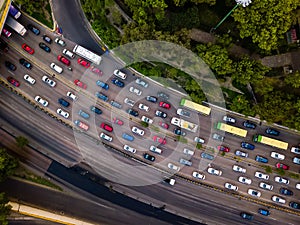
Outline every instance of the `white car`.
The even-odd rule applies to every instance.
[[[76,101],[78,98],[76,95],[69,91],[68,93],[67,91],[67,97],[71,98],[73,101]]]
[[[173,170],[178,171],[180,170],[180,167],[171,163],[168,163],[168,168]]]
[[[140,107],[138,108],[147,112],[150,110],[149,107],[141,103],[140,103],[138,107]]]
[[[43,99],[39,96],[35,96],[35,101],[36,101],[46,107],[48,106],[48,101],[47,101]]]
[[[132,87],[131,88],[130,86],[129,91],[139,96],[142,94],[142,90],[141,92],[139,89]]]
[[[300,190],[300,183],[297,183],[295,186],[295,188]]]
[[[139,85],[145,88],[147,88],[148,87],[148,83],[145,81],[139,78],[137,78],[135,82]]]
[[[227,182],[224,184],[225,188],[226,188],[230,190],[232,190],[237,191],[238,189],[238,187],[230,183]]]
[[[291,152],[296,154],[300,154],[300,148],[298,147],[292,147],[291,150]]]
[[[65,118],[68,118],[69,117],[69,113],[65,111],[61,110],[63,109],[58,108],[57,111],[57,113]]]
[[[124,100],[124,104],[125,103],[133,107],[135,103],[134,101],[128,98],[125,98]]]
[[[56,86],[56,82],[48,78],[48,76],[44,75],[42,78],[43,81],[49,85],[49,86],[54,87]]]
[[[187,148],[184,148],[183,151],[184,154],[192,156],[194,155],[194,151]]]
[[[112,142],[113,138],[110,136],[104,133],[102,133],[98,136],[101,136],[99,137],[107,141]]]
[[[286,202],[286,200],[278,196],[274,195],[272,197],[272,201],[276,202],[277,203],[285,204]]]
[[[204,144],[205,142],[205,140],[199,137],[195,137],[194,140],[196,143]]]
[[[293,158],[293,163],[300,165],[300,158],[296,157]]]
[[[145,132],[143,132],[145,131],[134,126],[132,128],[132,132],[141,136],[143,136]]]
[[[233,168],[233,171],[241,173],[246,173],[246,169],[238,165],[233,165],[232,170]]]
[[[221,176],[222,175],[222,171],[220,170],[215,169],[211,167],[209,167],[207,171],[209,171],[207,172],[213,175]]]
[[[65,45],[66,47],[66,45],[65,41],[61,40],[63,39],[57,38],[55,39],[55,43],[56,43],[64,47]]]
[[[34,83],[35,85],[35,81],[36,82],[34,78],[33,78],[27,74],[24,75],[24,80],[33,85]]]
[[[258,171],[255,172],[255,177],[258,177],[256,178],[262,179],[269,180],[269,175],[262,173]]]
[[[59,66],[54,63],[51,63],[50,66],[50,68],[57,72],[57,73],[61,74],[63,71],[63,69]]]
[[[257,190],[249,188],[248,190],[248,194],[249,194],[255,197],[260,197],[261,196],[261,192]]]
[[[121,71],[119,70],[114,70],[114,75],[124,80],[126,79],[127,75]]]
[[[223,116],[223,121],[231,123],[235,123],[236,122],[235,118],[227,116]]]
[[[260,188],[268,190],[273,190],[273,185],[267,184],[269,183],[260,182],[259,185]]]
[[[136,153],[137,150],[134,148],[127,145],[125,145],[123,146],[124,150],[128,151],[132,153]]]
[[[277,176],[274,178],[275,182],[286,184],[288,185],[289,184],[289,180],[285,178]]]
[[[193,177],[196,178],[204,180],[205,179],[205,175],[196,171],[195,170],[192,174]]]
[[[271,157],[279,160],[284,160],[285,159],[285,155],[272,151],[271,153]]]
[[[153,120],[145,116],[142,116],[141,120],[149,124],[152,124],[153,122]]]
[[[241,183],[250,185],[252,182],[252,180],[251,179],[246,177],[240,176],[238,179],[239,182]]]

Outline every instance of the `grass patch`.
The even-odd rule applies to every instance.
[[[176,139],[180,142],[185,144],[189,142],[188,141],[186,138],[179,136],[177,136]]]
[[[146,122],[142,121],[140,121],[141,126],[142,126],[146,128],[150,125]]]
[[[281,168],[276,168],[275,172],[280,175],[282,176],[285,175],[285,171]]]
[[[161,130],[159,128],[153,125],[150,125],[150,129],[154,131],[159,132]]]
[[[198,143],[197,142],[196,148],[198,149],[202,149],[202,144]]]
[[[263,166],[263,168],[264,168],[266,173],[272,173],[272,168],[269,166]]]
[[[300,175],[296,173],[289,172],[288,176],[294,179],[300,179]]]

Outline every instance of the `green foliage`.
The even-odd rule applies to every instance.
[[[293,74],[289,74],[285,77],[284,81],[287,85],[291,85],[294,88],[299,88],[300,86],[300,72],[298,71],[297,71]]]
[[[225,157],[223,156],[225,156],[225,152],[223,151],[221,152],[221,156]]]
[[[149,125],[147,122],[141,121],[140,120],[140,124],[144,127],[147,128]]]
[[[3,181],[9,176],[13,174],[15,170],[18,166],[18,162],[15,158],[8,154],[6,150],[2,148],[0,148],[0,182]]]
[[[299,179],[300,177],[300,175],[296,173],[289,172],[288,174],[290,178],[291,177],[293,179]]]
[[[8,225],[7,217],[10,213],[11,207],[12,206],[8,205],[7,204],[9,201],[7,197],[6,198],[5,193],[0,193],[0,223],[3,225]]]
[[[232,104],[229,105],[230,110],[241,113],[245,115],[249,115],[254,116],[255,113],[250,103],[246,98],[244,95],[238,95],[232,100]]]
[[[17,138],[16,136],[16,142],[18,147],[22,148],[26,146],[26,144],[27,146],[29,142],[27,138],[26,140],[26,138],[22,136],[18,136]]]
[[[198,4],[207,3],[207,4],[214,5],[216,2],[216,0],[173,0],[174,4],[177,6],[182,6],[187,3],[191,3],[190,2]]]
[[[202,149],[202,144],[198,143],[196,145],[197,150],[198,149]]]
[[[285,171],[281,168],[276,168],[275,172],[280,175],[283,176],[285,175]]]
[[[265,172],[270,174],[271,172],[272,174],[272,168],[269,166],[265,166]]]

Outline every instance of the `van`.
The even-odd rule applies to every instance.
[[[190,150],[191,149],[184,148],[183,151],[183,153],[188,155],[193,156],[194,155],[194,151]]]
[[[179,162],[184,165],[188,166],[192,166],[192,162],[188,160],[181,158],[180,158]]]
[[[59,66],[54,63],[51,63],[50,66],[50,68],[57,72],[57,73],[61,74],[63,71],[63,69]]]
[[[149,150],[150,148],[150,152],[151,151],[155,153],[160,154],[162,153],[162,150],[154,146],[150,146]]]
[[[82,117],[86,119],[87,119],[91,116],[89,114],[82,110],[79,110],[78,114]]]
[[[102,133],[100,134],[100,138],[101,138],[107,141],[112,142],[112,137],[109,136],[104,133]]]
[[[66,49],[64,49],[63,52],[63,54],[72,59],[75,58],[75,55],[70,51]]]
[[[114,75],[124,80],[127,78],[127,75],[119,70],[114,70]]]

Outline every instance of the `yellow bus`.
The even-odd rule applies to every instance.
[[[200,104],[195,103],[189,100],[182,98],[180,102],[180,106],[183,106],[196,111],[202,114],[207,116],[210,115],[211,109],[211,108],[204,106]]]
[[[253,137],[253,141],[255,142],[264,144],[281,149],[286,150],[288,149],[288,143],[271,138],[261,135],[254,135]]]
[[[247,135],[247,130],[243,129],[230,125],[226,124],[227,123],[218,122],[216,128],[219,130],[225,131],[225,132],[245,138]]]

